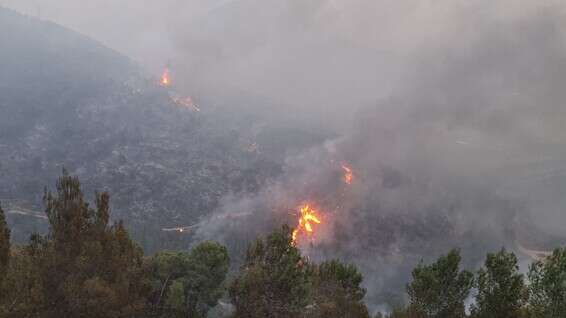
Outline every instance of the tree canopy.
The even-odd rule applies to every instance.
[[[530,312],[533,318],[554,318],[563,317],[566,313],[566,248],[556,248],[552,254],[544,260],[537,261],[531,265],[528,273],[528,277],[530,282],[529,290],[530,294]]]
[[[472,316],[479,318],[515,318],[520,316],[522,307],[526,297],[524,280],[523,275],[519,273],[519,269],[517,257],[512,253],[508,252],[502,248],[498,253],[488,253],[483,267],[477,272],[476,286],[477,290],[476,303],[472,308]]]
[[[412,272],[412,282],[406,286],[410,299],[410,309],[420,316],[435,318],[456,318],[465,316],[465,310],[464,301],[468,297],[473,281],[473,274],[467,270],[460,271],[459,266],[461,259],[460,254],[458,250],[452,250],[446,255],[441,257],[435,262],[427,266],[421,262]]]
[[[344,264],[337,260],[326,261],[319,265],[309,262],[292,243],[291,232],[287,226],[283,226],[280,230],[274,232],[263,239],[258,239],[250,245],[245,262],[238,275],[234,280],[229,291],[232,302],[236,308],[235,317],[334,317],[363,318],[370,317],[363,300],[366,291],[361,286],[362,276],[354,265]]]
[[[57,183],[57,190],[55,194],[45,191],[44,200],[49,223],[49,233],[45,236],[33,235],[28,246],[19,251],[15,263],[22,267],[12,267],[14,277],[23,276],[33,277],[29,298],[12,295],[14,305],[10,311],[19,310],[15,315],[37,315],[48,318],[53,317],[130,317],[142,313],[145,306],[145,299],[149,290],[143,265],[143,251],[129,237],[124,225],[120,222],[109,225],[109,194],[97,192],[94,210],[85,202],[78,178],[70,176],[64,171]]]
[[[259,239],[252,243],[248,249],[245,261],[238,276],[234,280],[230,287],[229,294],[236,309],[235,318],[246,317],[298,317],[308,303],[310,289],[308,277],[309,267],[306,260],[301,255],[298,249],[292,244],[291,231],[288,226],[284,226],[278,231],[272,233],[264,239]]]
[[[224,283],[229,267],[229,260],[228,253],[225,247],[215,242],[206,241],[195,246],[190,252],[176,251],[166,251],[160,252],[153,256],[151,261],[153,288],[152,299],[155,316],[205,317],[210,308],[215,306],[224,293]]]
[[[335,259],[318,263],[312,262],[294,245],[290,228],[285,226],[249,244],[245,258],[239,269],[235,269],[228,281],[230,260],[227,248],[216,242],[208,241],[200,242],[188,250],[164,251],[144,257],[142,249],[131,239],[123,223],[110,221],[110,197],[108,193],[96,193],[93,207],[86,202],[78,179],[64,172],[57,182],[56,192],[45,191],[44,200],[49,226],[47,235],[32,234],[27,245],[10,246],[10,234],[4,213],[0,207],[0,316],[9,318],[30,317],[54,318],[63,317],[123,318],[130,317],[192,317],[201,318],[228,314],[234,318],[274,317],[279,318],[370,318],[370,313],[364,302],[366,291],[362,284],[363,276],[355,265]],[[487,255],[484,264],[476,273],[460,269],[461,258],[459,250],[455,248],[428,265],[421,261],[412,272],[412,279],[406,288],[409,298],[408,306],[396,308],[388,314],[377,313],[374,317],[407,318],[562,318],[566,312],[566,248],[557,248],[550,256],[531,265],[526,277],[519,272],[518,260],[515,254],[504,249]],[[466,315],[465,301],[470,300],[471,287],[475,287],[474,301]]]
[[[369,313],[363,301],[366,291],[361,285],[363,278],[361,274],[355,266],[350,264],[344,264],[337,260],[331,260],[322,263],[314,268],[313,283],[313,299],[314,305],[306,317],[315,317],[358,318],[369,317]]]
[[[8,264],[10,256],[10,231],[7,225],[5,218],[4,212],[0,205],[0,288],[1,288],[4,277],[8,268]]]

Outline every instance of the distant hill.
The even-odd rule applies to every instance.
[[[163,232],[161,228],[190,225],[215,208],[220,197],[229,192],[254,191],[266,176],[277,174],[280,169],[279,164],[260,153],[254,144],[253,123],[245,117],[216,116],[206,109],[199,112],[174,102],[175,92],[160,86],[128,59],[90,39],[55,24],[24,16],[10,10],[0,8],[0,112],[0,200],[12,210],[42,211],[41,197],[45,186],[52,187],[63,167],[81,178],[87,196],[98,190],[109,190],[115,217],[125,219],[136,237],[151,249],[153,242],[164,240],[155,234],[173,236],[172,240],[178,240],[177,233]],[[13,227],[14,240],[25,240],[31,231],[42,230],[45,222],[40,219],[16,213],[9,213],[8,218]]]
[[[133,76],[136,69],[128,59],[79,34],[52,23],[21,15],[13,11],[0,8],[0,42],[2,46],[0,53],[0,89],[2,93],[0,104],[7,115],[0,118],[0,132],[3,137],[10,136],[16,137],[24,135],[33,128],[36,121],[52,116],[54,112],[76,108],[113,90],[117,84],[122,83]]]

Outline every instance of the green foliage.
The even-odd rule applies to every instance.
[[[185,252],[163,251],[154,255],[151,260],[153,276],[161,281],[166,281],[170,279],[176,279],[185,275],[188,270],[189,257],[189,253]]]
[[[44,302],[43,292],[40,274],[37,270],[37,264],[34,263],[35,259],[32,256],[34,246],[30,245],[22,248],[13,248],[4,286],[5,293],[0,301],[0,312],[4,315],[1,317],[29,317],[36,316],[40,312]]]
[[[341,263],[337,260],[332,260],[321,263],[318,268],[317,283],[321,284],[330,283],[336,283],[340,285],[340,288],[344,289],[353,300],[357,301],[361,301],[365,294],[365,289],[359,286],[363,280],[362,276],[354,265]]]
[[[21,250],[14,259],[15,266],[11,266],[9,276],[24,280],[29,286],[23,286],[16,280],[10,280],[12,305],[10,305],[10,315],[17,311],[29,315],[45,317],[129,317],[138,315],[144,311],[146,295],[149,290],[145,277],[146,272],[143,266],[143,252],[130,238],[122,223],[108,225],[109,213],[109,197],[107,193],[96,194],[96,209],[91,209],[85,201],[77,178],[69,176],[65,172],[57,183],[57,195],[46,192],[44,198],[50,226],[49,234],[45,237],[33,235],[28,246]]]
[[[45,191],[44,197],[50,228],[47,236],[33,234],[28,245],[10,248],[10,232],[0,207],[0,316],[9,318],[30,317],[54,318],[63,317],[115,318],[128,317],[206,317],[226,291],[224,283],[228,272],[229,260],[227,248],[215,242],[202,242],[189,251],[162,251],[144,261],[142,251],[132,240],[121,221],[110,225],[109,194],[96,192],[94,208],[89,207],[82,194],[79,180],[64,173],[58,181],[56,194]],[[290,229],[286,226],[258,240],[249,245],[244,263],[229,287],[228,292],[235,309],[233,318],[273,317],[280,318],[370,318],[363,300],[366,290],[361,286],[363,277],[355,266],[331,259],[318,265],[307,261],[292,242]],[[547,259],[533,263],[528,274],[530,285],[526,287],[515,255],[503,249],[496,253],[487,254],[484,266],[478,271],[475,286],[478,290],[470,318],[565,318],[566,308],[566,248],[557,249]],[[453,250],[432,264],[420,264],[412,271],[412,281],[407,286],[410,302],[408,307],[395,310],[388,315],[379,314],[375,317],[402,318],[465,318],[464,302],[474,282],[472,273],[459,269],[461,258],[458,250]],[[222,305],[218,315],[229,313],[228,305]]]
[[[4,212],[0,206],[0,291],[2,291],[3,280],[7,270],[10,256],[10,231],[8,228],[5,218]]]
[[[152,304],[152,315],[158,317],[166,314],[171,315],[176,312],[181,312],[185,311],[185,304],[184,285],[181,280],[188,274],[189,260],[189,253],[181,252],[164,251],[158,253],[152,257],[149,261],[151,269],[152,287],[152,291],[150,301]]]
[[[10,231],[7,225],[5,218],[4,212],[0,206],[0,314],[5,315],[9,309],[6,301],[8,293],[8,276],[7,276],[9,269],[11,255],[10,248]]]
[[[543,261],[538,261],[532,264],[529,269],[528,276],[530,281],[529,292],[530,292],[529,307],[531,316],[535,318],[552,318],[565,317],[566,313],[566,248],[558,248],[554,250],[552,255],[548,257]]]
[[[229,293],[235,308],[235,318],[272,317],[298,317],[304,310],[310,298],[309,266],[298,250],[292,243],[290,229],[285,225],[281,230],[272,233],[264,239],[259,239],[252,243],[248,249],[245,262],[238,275],[234,280],[229,289]]]
[[[166,305],[172,313],[175,313],[181,316],[187,311],[185,292],[185,285],[182,280],[183,279],[179,279],[172,282],[168,288],[168,292],[166,300]]]
[[[441,257],[434,263],[430,265],[425,265],[421,262],[412,272],[412,282],[406,286],[410,299],[410,310],[420,317],[443,318],[456,318],[465,316],[465,310],[464,301],[467,297],[473,284],[473,274],[468,271],[459,271],[459,265],[461,258],[458,250],[452,250],[446,255]]]
[[[331,260],[314,267],[313,284],[313,292],[314,308],[306,313],[308,317],[364,318],[369,318],[368,310],[362,300],[365,294],[365,290],[360,286],[363,280],[362,276],[354,265],[344,264],[336,260]]]
[[[204,317],[210,308],[214,306],[225,291],[223,283],[229,268],[229,259],[227,249],[223,246],[215,242],[202,242],[190,251],[190,276],[186,283],[187,297],[187,301],[191,317]]]
[[[238,275],[230,286],[229,293],[236,310],[235,317],[299,317],[316,318],[320,317],[361,318],[369,318],[369,313],[363,301],[365,289],[361,287],[362,276],[354,265],[344,264],[336,260],[327,261],[319,265],[309,263],[301,256],[300,251],[292,244],[290,228],[286,226],[279,230],[272,233],[264,239],[258,239],[249,246],[245,262]]]
[[[511,318],[520,317],[521,309],[525,299],[525,287],[523,279],[523,275],[519,273],[517,257],[512,253],[503,249],[496,253],[488,253],[484,266],[478,271],[476,285],[478,292],[476,299],[476,303],[472,309],[472,316],[480,318]]]
[[[205,317],[210,308],[214,306],[225,291],[223,283],[226,277],[229,265],[229,258],[226,248],[215,242],[203,242],[194,247],[190,253],[166,251],[158,253],[151,259],[153,286],[153,291],[151,299],[154,309],[154,316],[176,316]]]

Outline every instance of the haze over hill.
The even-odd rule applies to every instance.
[[[302,246],[304,253],[317,260],[338,257],[356,263],[365,275],[369,303],[381,304],[391,289],[399,290],[416,262],[436,256],[454,245],[461,248],[467,265],[476,266],[486,251],[504,246],[521,252],[521,248],[544,249],[563,243],[565,174],[564,83],[566,75],[564,5],[550,0],[522,5],[520,1],[435,1],[417,5],[409,1],[355,1],[345,5],[335,1],[275,2],[244,0],[213,3],[189,2],[190,10],[175,1],[142,7],[129,2],[122,12],[134,23],[118,28],[124,22],[114,17],[103,27],[79,18],[83,16],[98,22],[106,10],[81,10],[66,0],[58,3],[72,14],[43,11],[43,17],[63,22],[136,59],[137,63],[89,39],[51,23],[0,10],[0,42],[10,49],[0,51],[0,106],[4,115],[0,120],[1,198],[20,200],[40,210],[39,192],[65,167],[84,181],[89,191],[108,185],[118,217],[126,219],[137,238],[152,248],[170,245],[185,246],[204,239],[216,239],[228,245],[237,260],[247,241],[284,223],[296,224],[295,208],[303,202],[313,203],[324,217],[315,243]],[[165,65],[169,66],[175,85],[161,88],[156,79]],[[163,232],[162,228],[193,225],[189,234]],[[191,95],[201,112],[174,102]],[[344,164],[354,170],[351,184],[343,183]],[[162,22],[140,26],[147,14]],[[135,32],[133,44],[123,40],[127,32]],[[29,229],[18,230],[18,239],[23,239]],[[22,10],[24,4],[7,3]]]
[[[156,78],[145,73],[128,59],[89,39],[49,22],[41,22],[2,8],[0,39],[7,49],[0,52],[0,80],[2,115],[0,129],[1,159],[2,165],[0,198],[13,206],[15,210],[42,210],[41,195],[43,188],[65,168],[82,179],[88,193],[107,188],[113,193],[113,202],[118,218],[126,219],[138,237],[159,234],[163,228],[194,224],[197,218],[214,209],[219,198],[228,191],[250,191],[258,187],[266,176],[277,174],[281,154],[275,151],[267,158],[251,148],[255,137],[270,139],[271,129],[258,134],[252,115],[226,116],[209,107],[198,110],[178,101],[183,98],[172,89],[159,86]],[[321,137],[292,130],[303,142],[288,147],[285,140],[288,128],[277,129],[279,151],[311,143]],[[31,229],[22,221],[25,231],[16,225],[14,238],[18,241],[26,240]]]

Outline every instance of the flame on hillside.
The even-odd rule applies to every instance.
[[[171,80],[170,76],[169,71],[168,69],[164,69],[164,70],[161,75],[160,80],[160,85],[165,87],[171,85]]]
[[[308,238],[312,240],[314,233],[314,228],[315,224],[321,224],[321,221],[317,211],[309,206],[307,203],[299,207],[299,218],[297,227],[293,230],[292,235],[292,242],[296,245],[300,237],[304,237]]]
[[[353,181],[354,177],[354,176],[352,168],[345,164],[341,164],[343,165],[341,166],[344,172],[342,179],[346,184],[351,185]]]

